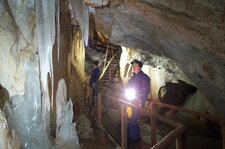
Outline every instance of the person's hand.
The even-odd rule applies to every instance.
[[[141,102],[140,99],[136,99],[131,103],[134,104],[135,106],[139,106]]]

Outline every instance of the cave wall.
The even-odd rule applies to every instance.
[[[85,63],[84,43],[82,39],[82,34],[79,28],[75,27],[71,19],[71,15],[68,9],[68,3],[61,0],[60,9],[60,29],[59,34],[57,33],[56,41],[60,38],[60,42],[56,42],[55,41],[54,47],[52,52],[53,58],[54,83],[53,90],[53,99],[51,103],[52,107],[50,111],[51,111],[50,119],[51,121],[50,125],[51,131],[51,135],[55,137],[56,144],[60,143],[60,140],[66,143],[64,143],[54,147],[61,148],[79,148],[79,143],[77,135],[75,128],[75,123],[70,123],[70,121],[77,122],[76,116],[78,116],[83,106],[82,100],[84,96],[84,87],[82,83],[85,79],[84,67]],[[67,130],[72,130],[69,134]],[[69,118],[69,123],[66,123],[66,119],[68,121]],[[67,112],[66,116],[64,112]]]
[[[69,69],[72,63],[68,63],[69,60],[68,51],[73,46],[67,46],[72,44],[71,40],[66,40],[72,38],[69,33],[71,28],[64,32],[60,35],[61,43],[59,48],[55,41],[57,39],[55,35],[55,23],[56,5],[55,1],[40,1],[36,2],[32,0],[22,1],[15,1],[7,0],[5,1],[0,1],[0,52],[0,56],[2,61],[0,65],[0,77],[1,91],[3,87],[5,91],[1,93],[1,98],[7,101],[1,101],[1,108],[4,106],[4,111],[5,115],[1,113],[0,130],[0,135],[3,141],[0,141],[0,146],[5,146],[2,148],[18,148],[18,143],[20,148],[66,148],[79,148],[78,140],[73,119],[73,104],[69,98],[69,93],[62,88],[69,89]],[[58,98],[63,97],[62,102],[56,102],[56,93],[58,94]],[[63,119],[60,114],[55,111],[58,109],[63,113]],[[56,126],[63,128],[56,131]],[[60,80],[65,83],[59,83]],[[56,124],[57,120],[61,122]],[[53,140],[54,136],[58,138]],[[55,44],[53,49],[53,42]],[[58,48],[60,52],[58,54]]]
[[[9,97],[7,101],[8,103],[5,108],[5,112],[7,117],[7,122],[9,126],[8,129],[14,129],[19,138],[20,144],[23,148],[26,144],[28,148],[33,145],[28,138],[32,136],[36,139],[38,135],[43,136],[42,131],[43,130],[35,126],[37,121],[41,122],[40,107],[41,103],[39,102],[41,98],[40,90],[39,73],[38,59],[37,50],[37,41],[34,30],[35,28],[35,7],[34,2],[30,1],[25,3],[6,1],[0,1],[0,21],[1,19],[0,28],[0,55],[2,61],[0,65],[0,82],[2,86],[8,91]],[[32,121],[28,122],[33,118],[33,124],[29,125]],[[43,139],[37,139],[36,142],[37,142]],[[42,145],[46,144],[43,141]],[[29,85],[27,82],[31,81]],[[32,129],[32,131],[28,130]]]
[[[17,135],[16,134],[14,130],[10,130],[8,127],[8,124],[4,114],[0,108],[0,140],[1,140],[0,144],[0,148],[3,149],[20,149],[20,142]]]
[[[194,83],[187,77],[186,76],[176,63],[175,63],[171,60],[165,57],[158,56],[154,55],[151,55],[152,57],[146,61],[143,60],[145,60],[140,49],[134,49],[123,47],[122,50],[120,61],[120,74],[123,81],[126,84],[128,81],[132,72],[131,61],[134,59],[138,59],[142,61],[143,63],[142,71],[149,75],[151,79],[151,98],[156,99],[158,98],[158,91],[160,87],[165,85],[166,82],[170,82],[177,83],[177,80],[182,80],[186,82],[194,85]]]
[[[0,72],[0,77],[3,79],[0,79],[0,84],[8,90],[10,97],[17,95],[23,95],[25,90],[25,75],[24,68],[26,64],[32,57],[36,57],[35,52],[37,52],[36,41],[35,37],[32,33],[35,25],[35,14],[33,9],[35,4],[31,2],[28,4],[22,4],[10,3],[1,1],[0,6],[0,15],[1,19],[0,28],[0,35],[1,41],[0,48],[1,50],[0,55],[2,62],[8,62],[6,63],[1,63],[0,66],[1,71]],[[23,10],[26,6],[28,9]],[[29,26],[27,22],[30,22]]]
[[[9,99],[9,94],[7,90],[3,87],[0,85],[0,109],[3,109],[6,103]]]
[[[142,55],[146,55],[143,60],[150,63],[152,55],[164,56],[174,61],[199,89],[200,91],[204,92],[215,107],[218,115],[224,116],[225,110],[223,107],[225,100],[225,76],[225,44],[224,40],[225,31],[225,27],[224,23],[225,17],[224,13],[225,9],[225,0],[205,1],[200,1],[200,0],[188,2],[181,0],[174,0],[170,1],[162,0],[132,0],[116,1],[111,1],[110,6],[99,9],[96,10],[94,14],[97,30],[109,37],[110,41],[123,46],[137,49],[141,49]]]
[[[85,90],[85,84],[83,84],[87,79],[87,77],[85,71],[85,48],[84,43],[82,39],[80,30],[79,29],[75,29],[74,28],[72,38],[73,36],[72,45],[72,49],[70,55],[69,62],[70,60],[70,86],[71,90],[70,91],[70,95],[72,98],[74,103],[74,107],[76,107],[76,111],[75,115],[78,116],[80,112],[82,112],[85,107],[84,106]]]
[[[71,62],[73,66],[74,67],[75,67],[79,75],[79,77],[83,83],[86,79],[86,75],[84,70],[85,66],[85,47],[84,43],[82,39],[82,35],[80,31],[78,30],[74,30],[73,37],[72,49],[71,58]]]
[[[132,68],[131,62],[133,59],[137,59],[141,60],[144,64],[142,68],[142,71],[148,75],[151,79],[150,84],[150,91],[149,98],[152,99],[159,99],[158,94],[159,96],[159,89],[163,86],[165,86],[167,82],[178,83],[178,80],[182,80],[189,84],[195,85],[183,72],[176,63],[169,59],[168,58],[154,55],[152,55],[151,59],[145,62],[142,54],[141,50],[122,47],[122,51],[120,61],[120,75],[123,82],[126,85],[131,76]],[[181,106],[192,110],[201,112],[205,113],[216,114],[215,108],[205,95],[199,89],[197,92],[192,95],[191,95],[186,99],[182,99],[185,100],[183,104]]]

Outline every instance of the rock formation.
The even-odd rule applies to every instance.
[[[142,52],[145,56],[144,61],[150,64],[155,63],[151,55],[156,55],[169,58],[175,62],[183,71],[190,80],[192,80],[197,87],[208,96],[209,100],[213,103],[217,110],[217,114],[224,115],[225,111],[223,107],[225,100],[225,27],[224,23],[225,19],[225,1],[221,0],[209,1],[187,1],[174,0],[170,1],[162,0],[131,0],[117,1],[112,0],[108,7],[97,9],[94,14],[97,30],[105,34],[113,43],[132,48],[142,49]]]

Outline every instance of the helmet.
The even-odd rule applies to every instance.
[[[136,59],[131,62],[132,66],[134,63],[139,64],[137,65],[141,68],[143,65],[144,64],[140,61]]]

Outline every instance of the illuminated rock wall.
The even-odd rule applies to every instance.
[[[151,87],[150,94],[149,98],[154,99],[158,99],[158,92],[160,88],[166,84],[166,82],[170,82],[177,83],[178,80],[182,80],[189,84],[196,85],[192,82],[191,82],[189,78],[187,78],[180,68],[171,60],[167,58],[154,55],[151,55],[151,58],[147,59],[146,59],[145,55],[142,55],[142,50],[138,49],[139,50],[131,49],[123,47],[120,62],[120,75],[125,85],[127,83],[130,77],[132,72],[132,68],[130,63],[133,59],[137,59],[141,60],[144,64],[142,68],[142,71],[146,73],[151,78],[151,82],[150,87]],[[209,102],[207,98],[202,92],[198,90],[195,94],[190,96],[185,102],[183,106],[190,109],[197,111],[204,112],[204,113],[208,112],[212,114],[215,114],[215,109],[211,102]]]

